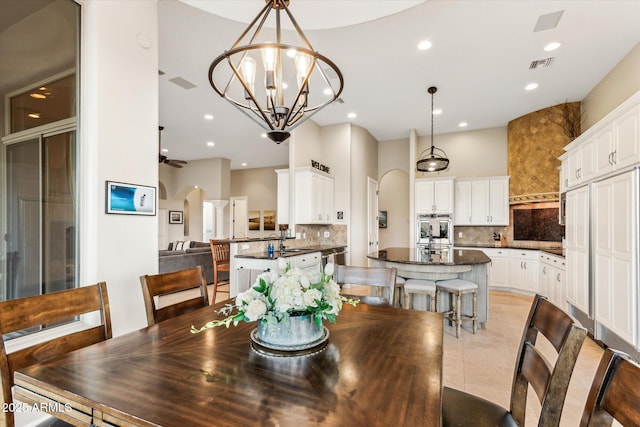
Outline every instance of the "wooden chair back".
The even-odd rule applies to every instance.
[[[206,280],[201,265],[193,268],[172,272],[141,276],[140,278],[148,323],[149,327],[156,323],[209,305],[209,299]],[[161,306],[159,299],[164,296],[180,297],[179,291],[184,293],[185,298],[165,306]],[[199,290],[194,298],[190,294],[192,290]],[[214,284],[212,300],[215,300],[216,288]]]
[[[58,356],[111,338],[112,334],[109,301],[105,282],[100,282],[94,285],[56,292],[0,302],[0,376],[2,383],[2,403],[9,408],[13,407],[12,387],[14,383],[14,372],[37,363],[41,363]],[[5,342],[6,334],[15,333],[35,328],[46,329],[66,321],[75,320],[78,316],[95,312],[100,312],[100,324],[79,331],[22,348],[9,354],[6,349]],[[4,411],[0,417],[0,424],[10,427],[14,426],[13,411]]]
[[[334,279],[338,284],[361,285],[376,288],[382,291],[382,297],[378,298],[374,297],[359,297],[363,303],[379,305],[393,305],[396,277],[397,272],[396,268],[374,267],[366,267],[335,265],[334,275]]]
[[[229,283],[229,278],[221,281],[218,276],[219,272],[223,271],[230,272],[230,244],[227,242],[223,242],[214,240],[210,240],[210,244],[213,261],[214,284],[217,286]]]
[[[536,295],[532,304],[519,349],[512,388],[510,410],[518,425],[524,425],[528,386],[531,385],[541,404],[539,426],[558,426],[571,376],[583,342],[586,336],[586,329],[574,322],[570,316],[540,295]],[[542,334],[550,342],[557,353],[557,359],[551,366],[536,345],[538,334]]]
[[[590,390],[579,427],[594,427],[611,426],[614,419],[624,426],[640,426],[640,365],[632,361],[627,354],[610,349],[606,349],[601,359]]]

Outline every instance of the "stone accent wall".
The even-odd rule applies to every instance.
[[[527,203],[558,200],[559,182],[559,168],[561,163],[557,158],[564,152],[563,148],[580,133],[580,102],[573,102],[554,106],[533,112],[508,122],[508,173],[510,177],[510,185],[509,198],[511,204]],[[567,123],[575,126],[570,132],[567,128]],[[577,117],[577,124],[573,123]],[[576,134],[571,136],[567,134]]]

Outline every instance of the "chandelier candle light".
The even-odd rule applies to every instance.
[[[417,171],[424,172],[432,172],[446,170],[449,164],[449,160],[443,150],[434,147],[434,130],[433,121],[434,112],[433,96],[437,91],[436,87],[433,86],[428,88],[428,93],[431,94],[431,145],[430,149],[424,150],[421,154],[419,159],[416,164]],[[423,157],[428,150],[430,154],[426,157]]]
[[[337,66],[329,59],[314,51],[288,8],[289,0],[266,0],[266,5],[229,49],[215,59],[209,69],[209,81],[215,91],[266,130],[269,138],[278,144],[288,139],[292,130],[314,114],[338,98],[343,88],[343,77]],[[282,31],[282,16],[289,19],[294,31]],[[256,83],[256,76],[263,76],[262,82]],[[264,26],[273,26],[275,31],[271,31]]]
[[[334,322],[344,303],[355,305],[359,302],[340,295],[340,287],[333,279],[334,264],[328,263],[322,272],[309,273],[296,268],[291,268],[284,258],[278,258],[278,270],[284,272],[280,275],[276,272],[267,272],[260,274],[252,287],[236,296],[235,305],[228,304],[219,311],[225,318],[211,321],[199,328],[192,326],[191,333],[198,333],[213,327],[236,325],[240,322],[259,322],[251,334],[252,347],[258,352],[272,356],[295,356],[321,350],[326,346],[329,334],[322,324],[323,320]]]

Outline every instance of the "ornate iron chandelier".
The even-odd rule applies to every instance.
[[[291,131],[314,114],[338,98],[343,88],[343,77],[337,66],[329,59],[314,51],[288,8],[289,0],[266,0],[266,5],[231,47],[212,62],[209,69],[209,81],[215,91],[266,130],[269,138],[279,144],[289,138]],[[283,16],[289,19],[295,31],[282,32],[281,20]],[[275,32],[265,28],[265,23],[272,23],[275,18]],[[264,77],[256,82],[256,75]]]
[[[437,92],[437,88],[432,86],[428,88],[427,92],[431,95],[431,148],[423,151],[420,155],[420,157],[416,164],[417,171],[424,172],[433,172],[448,169],[449,161],[446,154],[442,149],[434,148],[434,130],[433,121],[434,123],[433,115],[434,108],[433,99],[433,95]],[[424,157],[426,152],[429,152],[428,156]]]

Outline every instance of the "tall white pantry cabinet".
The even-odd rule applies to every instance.
[[[595,338],[604,342],[608,346],[639,355],[640,351],[640,283],[639,279],[640,213],[640,92],[638,92],[564,148],[567,152],[561,158],[566,175],[567,194],[566,199],[566,265],[567,299],[571,313],[593,332]]]

